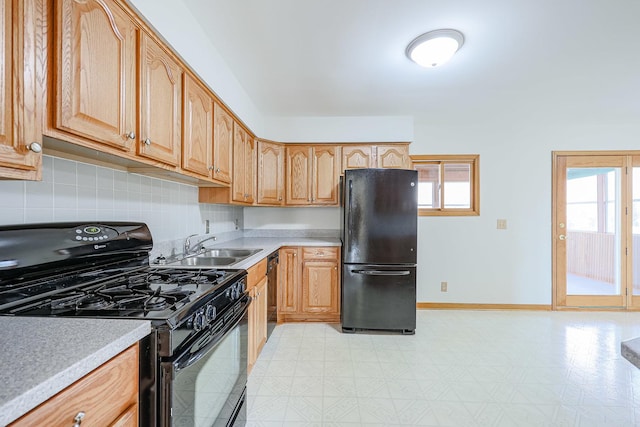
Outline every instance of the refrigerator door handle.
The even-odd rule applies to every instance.
[[[347,233],[345,233],[345,239],[344,246],[350,249],[350,243],[349,243],[353,227],[351,215],[352,213],[352,197],[353,181],[349,179],[348,184],[348,193],[347,200],[348,198],[347,221]]]
[[[408,270],[351,270],[352,273],[365,275],[386,276],[406,276],[412,273]]]

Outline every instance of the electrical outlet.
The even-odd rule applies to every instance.
[[[441,282],[441,292],[447,292],[448,288],[448,283],[446,282]]]
[[[497,222],[497,229],[507,229],[507,220],[505,219],[498,219]]]

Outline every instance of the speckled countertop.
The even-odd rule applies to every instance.
[[[621,343],[621,355],[625,358],[631,363],[640,369],[640,337],[632,339],[628,340]]]
[[[0,316],[0,327],[3,332],[0,338],[0,409],[0,426],[3,426],[23,415],[104,363],[150,333],[150,322],[138,320],[117,320],[11,317]]]
[[[230,269],[247,269],[281,247],[288,246],[341,246],[341,242],[339,238],[327,237],[245,237],[237,239],[229,240],[215,244],[205,244],[206,249],[218,248],[241,249],[263,249],[251,256],[235,264],[217,268]],[[179,268],[203,268],[200,266],[188,267],[180,266]]]

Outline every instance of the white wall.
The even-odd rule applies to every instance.
[[[262,115],[256,108],[249,96],[233,74],[216,48],[206,36],[202,28],[181,0],[127,0],[157,31],[174,49],[185,61],[209,86],[234,113],[257,135],[263,135],[263,120]]]
[[[416,123],[415,142],[409,147],[412,154],[450,153],[467,154],[480,154],[480,217],[419,217],[418,268],[418,301],[433,302],[524,304],[551,304],[551,201],[552,151],[565,150],[597,150],[638,149],[639,125],[545,125],[533,123],[526,125],[464,125],[440,127],[426,122]],[[508,230],[496,230],[496,221],[507,218]],[[448,293],[440,292],[440,281],[448,281]]]
[[[264,207],[244,208],[244,224],[246,229],[277,229],[300,230],[316,229],[321,230],[338,230],[340,227],[340,212],[339,208],[318,207],[310,208],[286,208]]]
[[[413,117],[407,116],[378,116],[374,117],[265,117],[265,134],[259,136],[281,142],[399,142],[409,142],[414,140],[414,130]]]

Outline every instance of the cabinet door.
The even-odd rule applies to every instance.
[[[252,204],[255,202],[257,181],[256,183],[257,167],[257,140],[249,134],[246,142],[245,159],[245,188],[247,195],[246,202]]]
[[[234,201],[248,203],[253,203],[254,197],[255,159],[255,144],[253,138],[239,125],[235,122],[234,126],[233,147],[233,166],[232,199]]]
[[[407,146],[377,146],[377,167],[382,168],[390,168],[411,169],[412,167]]]
[[[138,154],[176,167],[180,162],[181,128],[182,70],[176,61],[150,37],[143,33],[141,38],[140,61],[140,117],[141,127]]]
[[[55,125],[58,129],[127,151],[131,150],[135,141],[136,133],[136,43],[138,30],[131,20],[113,0],[62,0],[56,2],[56,35],[57,68],[54,74],[57,90],[55,97]]]
[[[313,184],[311,200],[312,204],[331,205],[338,205],[338,181],[339,173],[337,168],[338,164],[337,147],[333,146],[315,146],[313,150],[313,177],[312,182]]]
[[[373,154],[374,147],[363,145],[354,146],[348,145],[350,146],[342,146],[342,170],[362,168],[369,168],[375,166]]]
[[[304,313],[321,313],[339,315],[340,288],[340,272],[339,268],[340,260],[340,247],[314,247],[302,247],[302,282],[301,311]]]
[[[5,0],[0,5],[0,171],[0,177],[7,178],[37,180],[41,178],[41,149],[42,145],[41,124],[42,105],[37,104],[41,99],[40,92],[37,88],[38,78],[36,71],[36,64],[43,64],[39,58],[35,40],[32,33],[36,22],[36,14],[31,1]]]
[[[234,121],[231,115],[223,109],[217,102],[214,106],[214,136],[213,159],[214,170],[213,171],[213,178],[219,181],[227,183],[231,183],[232,154],[234,126]]]
[[[284,150],[282,145],[263,141],[258,141],[257,156],[258,154],[257,189],[257,203],[269,205],[282,205],[284,188],[283,182],[284,178],[284,156]]]
[[[213,100],[207,91],[189,75],[184,73],[183,119],[182,168],[207,177],[211,176],[211,168],[213,141]]]
[[[286,148],[286,205],[308,205],[311,203],[312,155],[313,149],[309,146],[292,146]]]
[[[299,249],[291,247],[289,248],[282,248],[279,252],[278,277],[278,305],[277,309],[279,313],[294,313],[298,311],[298,288],[300,283],[299,278],[300,278]]]

